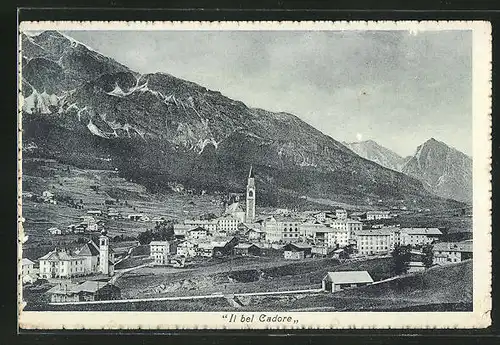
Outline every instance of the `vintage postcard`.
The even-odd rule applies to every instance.
[[[484,328],[490,325],[491,294],[491,127],[491,30],[489,22],[379,22],[23,22],[19,23],[18,190],[18,316],[20,329],[209,329]]]

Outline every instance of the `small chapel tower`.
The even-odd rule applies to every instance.
[[[107,231],[103,230],[100,237],[99,238],[99,271],[103,274],[107,275],[110,273],[109,268],[109,240],[107,236],[106,237]]]
[[[246,198],[246,207],[245,222],[252,223],[255,219],[255,183],[253,169],[251,165],[250,169],[247,183]]]

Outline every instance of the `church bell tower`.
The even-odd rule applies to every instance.
[[[109,240],[107,236],[107,231],[103,230],[100,237],[99,238],[99,271],[103,274],[107,275],[110,273],[109,270]]]
[[[251,166],[250,169],[247,182],[246,195],[246,207],[245,222],[252,223],[255,219],[255,183],[253,169]]]

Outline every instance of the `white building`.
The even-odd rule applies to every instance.
[[[178,237],[182,237],[183,236],[185,237],[188,231],[193,229],[197,227],[198,226],[188,225],[182,223],[180,224],[174,224],[174,235]]]
[[[299,232],[301,237],[306,239],[310,239],[314,240],[319,237],[326,240],[326,234],[332,231],[331,227],[330,227],[325,224],[318,221],[309,221],[305,222],[299,224]]]
[[[287,243],[290,242],[296,242],[300,240],[300,236],[299,227],[300,221],[296,219],[286,219],[286,220],[278,222],[278,226],[282,229],[282,240]]]
[[[89,210],[88,209],[87,214],[93,215],[100,216],[102,215],[102,211],[100,210]]]
[[[154,264],[157,265],[164,265],[168,264],[169,260],[170,250],[170,243],[167,241],[154,241],[150,242],[150,257],[154,259]]]
[[[349,245],[350,235],[348,231],[344,230],[332,230],[332,232],[328,232],[326,235],[326,243],[328,247],[341,247],[341,248],[346,246]]]
[[[217,225],[218,223],[216,219],[211,219],[213,220],[186,220],[185,219],[184,224],[191,227],[192,228],[196,228],[200,227],[206,229],[209,233],[213,233],[217,231]]]
[[[339,220],[338,219],[331,222],[330,226],[332,230],[331,232],[327,233],[326,240],[327,245],[333,247],[339,246],[340,247],[344,247],[350,244],[350,241],[354,233],[362,230],[362,223],[359,221],[347,219]]]
[[[400,237],[399,235],[401,245],[412,245],[410,246],[430,244],[434,242],[439,239],[442,233],[438,228],[401,228],[400,231]]]
[[[326,213],[325,211],[321,211],[319,212],[314,215],[315,219],[319,222],[325,222],[326,218]]]
[[[350,288],[353,288],[363,286],[370,284],[374,282],[370,274],[366,271],[340,271],[338,272],[328,272],[322,281],[322,290],[330,292],[335,292]]]
[[[189,239],[193,240],[206,238],[208,236],[208,232],[207,229],[200,227],[196,227],[198,228],[192,229],[186,232],[186,238]]]
[[[49,231],[51,235],[60,235],[62,234],[62,230],[58,228],[54,227],[51,228],[47,230]]]
[[[458,242],[443,242],[437,243],[433,245],[433,263],[440,265],[451,263],[455,263],[470,259],[473,257],[473,243],[471,239],[466,241]]]
[[[245,222],[245,212],[238,201],[228,206],[225,211],[225,215],[229,215],[234,217],[235,218],[241,223]]]
[[[263,226],[263,230],[266,234],[265,238],[267,242],[277,242],[281,241],[286,242],[295,242],[301,239],[299,227],[301,221],[297,219],[289,217],[282,217],[277,219],[274,217],[269,217],[264,221]]]
[[[367,212],[366,213],[366,219],[369,220],[374,220],[389,219],[391,218],[390,213],[390,211],[369,211]]]
[[[84,274],[90,274],[95,273],[99,271],[99,247],[93,242],[95,241],[90,240],[85,244],[76,252],[76,256],[84,258]]]
[[[22,271],[21,272],[22,276],[31,275],[36,274],[37,273],[34,267],[34,262],[26,258],[22,258],[21,267]]]
[[[74,253],[64,249],[56,249],[39,258],[40,265],[39,270],[40,277],[45,279],[56,278],[68,278],[92,274],[96,274],[101,273],[107,275],[114,275],[114,253],[109,246],[109,240],[104,230],[99,239],[99,247],[91,240]]]
[[[345,231],[349,232],[349,236],[351,236],[352,232],[362,230],[362,222],[355,220],[345,219],[343,220],[333,220],[330,224],[331,228],[336,230]]]
[[[343,220],[347,219],[347,211],[344,209],[337,209],[335,210],[336,218],[339,220]]]
[[[357,249],[359,254],[366,255],[388,254],[394,249],[395,241],[395,232],[396,228],[385,228],[381,229],[375,229],[363,230],[355,232],[354,235],[356,242]]]
[[[196,249],[196,254],[197,256],[208,257],[212,257],[213,255],[215,245],[210,242],[202,242],[200,243],[199,243]]]
[[[186,240],[177,245],[176,252],[177,255],[183,257],[192,257],[196,256],[196,249],[197,245],[194,242]]]
[[[39,259],[40,267],[39,269],[41,277],[46,279],[53,278],[68,278],[76,276],[81,276],[85,274],[84,258],[70,255],[65,249],[61,250],[54,250],[43,256]]]
[[[239,220],[234,217],[230,215],[226,215],[217,219],[217,224],[216,228],[217,232],[224,232],[229,234],[233,234],[237,232],[238,230]]]
[[[51,192],[49,191],[45,191],[42,193],[42,197],[46,199],[52,199],[54,196],[55,195]]]
[[[265,239],[266,241],[271,243],[280,242],[282,239],[282,233],[281,229],[278,224],[277,220],[273,217],[268,217],[263,223],[263,227],[262,229],[265,233]]]

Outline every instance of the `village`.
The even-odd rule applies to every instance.
[[[258,194],[253,168],[250,168],[247,180],[246,193],[242,195],[234,193],[229,196],[221,215],[209,214],[198,218],[173,221],[160,214],[133,213],[123,214],[117,210],[113,200],[104,200],[104,207],[85,210],[81,203],[75,203],[74,208],[82,213],[79,223],[47,229],[47,236],[60,237],[70,234],[88,235],[86,240],[75,248],[57,246],[35,260],[24,257],[21,261],[21,280],[26,293],[24,299],[29,304],[31,299],[38,299],[41,293],[49,304],[109,300],[119,300],[124,298],[116,282],[129,272],[147,267],[160,270],[164,268],[187,270],[209,264],[211,260],[232,258],[270,258],[271,261],[297,263],[330,258],[342,262],[361,262],[376,258],[391,258],[395,263],[394,276],[421,272],[432,267],[458,263],[472,258],[472,239],[454,242],[443,240],[443,233],[438,227],[402,227],[397,223],[398,210],[375,209],[361,212],[339,208],[311,211],[277,209],[256,213]],[[324,266],[323,279],[314,289],[331,293],[376,283],[375,279],[365,270],[336,271]],[[105,222],[110,220],[124,220],[138,224],[150,224],[154,229],[127,238],[110,236]],[[53,192],[45,191],[38,197],[40,202],[56,205],[58,201]],[[35,198],[31,193],[23,193],[23,198]],[[117,247],[115,242],[120,240],[126,244]]]

